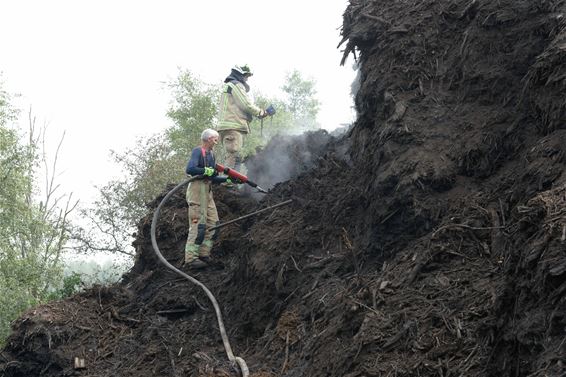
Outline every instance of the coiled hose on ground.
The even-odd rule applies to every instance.
[[[160,261],[168,268],[202,288],[212,303],[214,307],[216,314],[220,332],[225,349],[229,360],[233,365],[237,364],[239,366],[242,377],[249,377],[249,370],[245,362],[242,358],[234,356],[224,325],[220,308],[216,299],[207,287],[202,283],[169,263],[162,255],[158,247],[156,239],[156,232],[157,222],[161,209],[170,197],[182,187],[187,184],[196,179],[201,178],[200,176],[196,176],[190,178],[179,184],[166,194],[159,204],[154,213],[151,225],[151,239],[153,248]]]

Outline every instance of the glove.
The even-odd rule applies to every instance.
[[[210,177],[214,175],[215,173],[216,172],[214,168],[210,167],[205,167],[204,170],[204,176],[208,176]]]
[[[227,183],[230,184],[232,183],[237,184],[241,184],[243,183],[240,179],[236,178],[232,178],[228,177],[226,180]]]
[[[260,110],[259,115],[258,113],[258,118],[262,119],[263,118],[267,117],[268,116],[268,112],[267,114],[266,110]]]
[[[271,103],[268,108],[264,111],[268,114],[266,115],[273,116],[276,112],[276,111],[273,105]]]

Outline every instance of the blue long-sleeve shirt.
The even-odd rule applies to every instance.
[[[186,173],[192,176],[203,175],[206,167],[210,167],[215,168],[216,164],[214,155],[211,150],[207,150],[201,147],[197,147],[192,150],[190,158],[185,169]],[[211,177],[206,177],[214,183],[221,183],[225,182],[227,177],[220,177],[217,172]]]

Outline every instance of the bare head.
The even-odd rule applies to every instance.
[[[218,143],[219,139],[219,134],[216,130],[212,129],[206,129],[202,132],[201,137],[202,145],[208,149],[211,149]]]

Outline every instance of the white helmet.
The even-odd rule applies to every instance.
[[[245,76],[252,76],[253,74],[251,70],[247,64],[245,65],[237,65],[232,68],[234,70]]]

